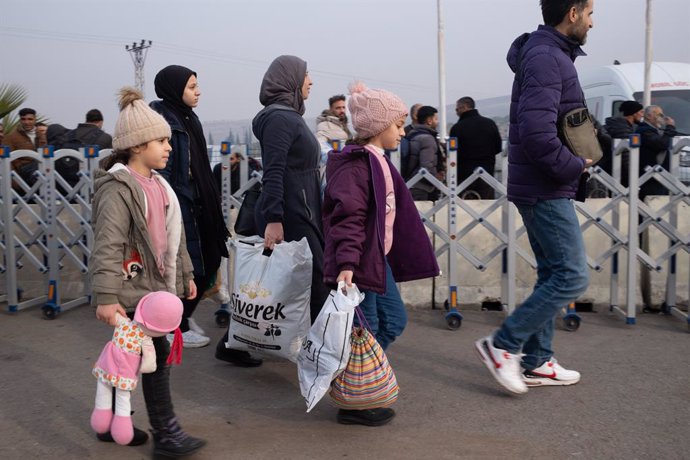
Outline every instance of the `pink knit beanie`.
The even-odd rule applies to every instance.
[[[359,138],[368,139],[381,133],[398,120],[407,116],[408,112],[407,108],[401,99],[393,93],[380,89],[371,89],[361,82],[355,82],[349,86],[350,95],[348,106],[354,127]]]

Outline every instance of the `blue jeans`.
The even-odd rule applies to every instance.
[[[395,339],[401,335],[407,323],[407,314],[390,267],[386,261],[386,290],[384,296],[371,291],[364,291],[365,297],[364,301],[359,306],[375,337],[381,347],[385,350]],[[354,321],[358,323],[356,316]]]
[[[586,291],[589,281],[589,276],[583,239],[573,202],[565,198],[537,202],[535,205],[518,205],[537,264],[537,280],[532,294],[505,321],[494,337],[494,346],[514,354],[524,352],[523,365],[528,371],[538,367],[553,357],[552,342],[554,331],[555,319],[563,307],[574,301]]]

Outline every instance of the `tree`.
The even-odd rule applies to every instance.
[[[13,84],[0,84],[0,115],[5,133],[11,132],[18,123],[18,118],[11,113],[24,103],[28,96],[25,90],[21,86]]]

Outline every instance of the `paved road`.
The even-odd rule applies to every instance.
[[[212,348],[185,350],[183,365],[173,371],[174,402],[183,425],[190,433],[208,438],[209,444],[195,459],[323,459],[354,458],[373,459],[538,458],[561,459],[678,459],[690,457],[690,360],[688,356],[690,336],[684,323],[668,317],[642,315],[636,326],[626,326],[622,319],[606,313],[585,314],[581,329],[574,333],[559,331],[556,337],[557,358],[584,373],[581,383],[572,387],[533,389],[523,397],[508,396],[494,383],[476,356],[472,342],[499,325],[502,313],[467,311],[461,330],[448,331],[439,311],[413,311],[406,334],[389,349],[389,357],[397,374],[402,393],[395,407],[399,416],[388,426],[376,428],[337,425],[334,420],[335,410],[324,400],[308,415],[301,398],[294,364],[274,360],[257,369],[240,369],[215,360]],[[131,448],[96,442],[88,423],[96,384],[89,370],[111,332],[96,321],[90,308],[84,307],[65,312],[55,321],[42,320],[37,308],[14,315],[0,313],[0,459],[65,458],[132,459],[149,458],[152,444]],[[217,340],[224,331],[213,326],[213,305],[206,301],[197,312],[197,320]],[[141,390],[132,395],[137,426],[147,426]]]

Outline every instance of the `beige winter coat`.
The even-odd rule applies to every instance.
[[[335,140],[345,141],[351,139],[351,134],[347,126],[347,121],[343,122],[337,117],[333,115],[328,111],[324,111],[316,120],[317,125],[316,128],[316,136],[319,142],[327,142]]]
[[[188,295],[189,280],[193,279],[193,267],[187,251],[180,207],[175,193],[166,181],[154,170],[154,175],[164,186],[167,192],[169,204],[166,214],[166,225],[168,237],[168,251],[164,259],[165,268],[163,276],[157,267],[155,255],[146,222],[146,199],[143,191],[124,165],[118,163],[107,172],[100,170],[95,175],[95,194],[92,205],[92,224],[95,241],[89,264],[89,271],[93,292],[92,301],[94,305],[119,303],[128,310],[134,310],[140,298],[150,292],[164,290],[182,297]]]

